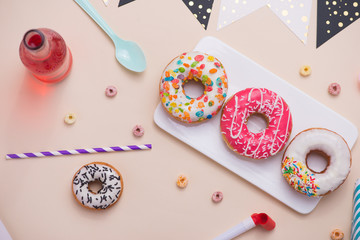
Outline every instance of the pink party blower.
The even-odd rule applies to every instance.
[[[248,218],[243,221],[239,224],[230,229],[224,233],[213,239],[216,240],[228,240],[232,239],[241,234],[253,228],[258,225],[262,226],[265,229],[269,231],[275,228],[275,223],[267,214],[263,213],[254,213]]]

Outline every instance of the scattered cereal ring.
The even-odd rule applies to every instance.
[[[141,125],[137,125],[133,128],[132,132],[133,130],[133,134],[137,137],[140,137],[144,135],[144,129]]]
[[[339,84],[337,83],[331,83],[328,88],[328,91],[331,95],[336,96],[340,94],[341,88]]]
[[[331,233],[330,235],[332,240],[342,240],[344,238],[344,234],[342,230],[338,229],[334,229]]]
[[[188,182],[188,180],[186,176],[182,175],[180,175],[179,177],[178,175],[177,182],[177,186],[181,188],[185,188],[187,186]]]
[[[105,91],[106,96],[109,97],[114,97],[117,93],[117,88],[114,86],[108,86]]]
[[[311,73],[311,67],[307,65],[305,65],[301,67],[300,70],[300,75],[304,77],[306,77],[310,75]]]
[[[216,203],[220,202],[221,200],[222,202],[223,197],[223,193],[219,191],[217,191],[213,193],[212,197],[212,201]]]
[[[69,125],[74,124],[76,120],[76,118],[74,114],[72,113],[70,113],[66,115],[64,119],[64,122]]]

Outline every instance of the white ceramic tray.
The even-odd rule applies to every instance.
[[[3,240],[12,240],[12,239],[7,230],[1,221],[0,219],[0,239]]]
[[[200,124],[196,124],[188,126],[170,118],[161,105],[159,104],[155,111],[154,120],[159,127],[207,156],[266,192],[296,211],[303,214],[310,213],[316,206],[321,198],[310,198],[297,192],[290,188],[281,173],[281,160],[283,151],[272,157],[265,160],[251,160],[237,155],[230,150],[223,141],[220,132],[220,114],[208,121]],[[352,148],[358,136],[358,130],[354,125],[340,115],[299,90],[285,81],[214,37],[205,37],[198,44],[194,50],[204,52],[215,56],[222,62],[227,72],[229,83],[228,96],[248,87],[260,87],[267,88],[281,95],[289,105],[293,119],[293,128],[290,140],[298,133],[303,130],[308,128],[317,127],[327,128],[336,132],[343,136],[347,142],[350,148]]]

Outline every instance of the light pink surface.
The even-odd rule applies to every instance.
[[[161,73],[168,62],[180,53],[192,50],[203,36],[213,36],[218,38],[348,119],[360,127],[360,113],[357,106],[360,101],[360,92],[356,82],[360,72],[359,54],[360,50],[360,20],[356,21],[322,46],[316,50],[316,7],[317,1],[313,1],[313,9],[309,26],[308,44],[304,45],[269,9],[263,8],[219,31],[215,31],[221,1],[215,1],[207,32],[196,20],[182,1],[159,0],[155,1],[138,0],[118,8],[115,0],[106,8],[101,0],[90,1],[117,34],[125,39],[136,41],[144,50],[149,65],[144,73],[136,74],[127,71],[116,61],[113,43],[74,1],[34,0],[30,1],[2,1],[0,9],[0,22],[2,33],[0,62],[1,66],[0,97],[0,156],[4,156],[0,163],[0,217],[13,239],[97,239],[114,237],[120,239],[212,239],[236,224],[254,212],[266,212],[276,221],[277,226],[271,233],[257,227],[237,239],[252,239],[275,240],[290,238],[294,240],[311,239],[328,239],[333,228],[341,228],[349,237],[352,214],[352,198],[354,182],[360,176],[360,145],[358,140],[353,149],[353,164],[349,177],[342,187],[332,194],[323,198],[314,211],[307,215],[297,213],[269,195],[160,129],[153,122],[154,111],[159,102],[158,89]],[[68,78],[58,84],[46,85],[34,79],[26,70],[19,59],[18,50],[22,36],[27,30],[39,27],[51,27],[63,36],[73,55],[73,67]],[[94,161],[105,161],[117,168],[124,177],[124,191],[118,203],[107,211],[90,211],[82,207],[74,200],[71,190],[71,178],[81,166]],[[63,148],[68,149],[97,146],[138,144],[153,143],[153,150],[145,151],[20,160],[5,160],[5,154]],[[173,181],[181,172],[192,180],[186,189],[178,189]],[[338,82],[342,88],[341,94],[335,98],[326,92],[330,82]],[[108,85],[117,85],[119,94],[113,99],[105,97],[104,90]],[[76,124],[69,126],[62,121],[67,112],[73,112],[78,116]],[[146,130],[146,134],[140,138],[133,136],[131,129],[136,124],[141,124]],[[216,190],[222,191],[225,197],[221,203],[215,205],[209,197]],[[305,64],[310,65],[313,71],[309,77],[304,78],[299,75],[299,68]]]
[[[234,151],[240,155],[256,159],[265,159],[278,153],[286,144],[292,129],[292,119],[290,110],[287,104],[283,98],[274,92],[264,88],[248,88],[237,92],[233,95],[223,108],[220,125],[223,136],[232,149]],[[268,125],[264,131],[257,133],[252,132],[248,129],[247,124],[248,118],[253,114],[262,114],[267,118]]]

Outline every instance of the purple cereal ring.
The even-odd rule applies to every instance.
[[[216,203],[220,202],[221,200],[222,202],[223,197],[223,193],[219,191],[217,191],[213,193],[212,197],[212,201]]]
[[[339,84],[337,83],[331,83],[328,88],[328,91],[331,95],[336,96],[340,94],[341,88]]]
[[[115,86],[108,86],[105,91],[106,96],[109,97],[113,97],[117,94],[117,90]]]
[[[133,128],[132,132],[133,130],[133,134],[137,137],[140,137],[144,135],[144,129],[141,125],[137,125]]]

